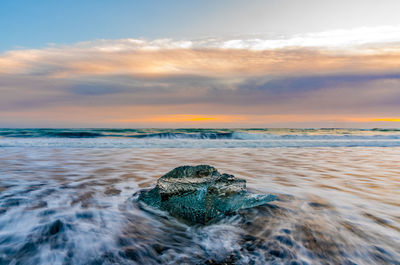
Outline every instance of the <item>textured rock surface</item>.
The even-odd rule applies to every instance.
[[[163,176],[158,181],[156,187],[148,191],[144,191],[140,193],[139,200],[150,206],[167,211],[173,216],[177,218],[182,219],[191,224],[205,224],[211,221],[233,213],[240,209],[250,208],[267,203],[276,199],[275,195],[269,195],[253,194],[246,191],[246,180],[236,178],[232,175],[224,174],[220,174],[214,167],[206,165],[200,165],[196,166],[182,166],[174,169]]]

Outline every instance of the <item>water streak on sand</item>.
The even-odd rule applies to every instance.
[[[25,264],[148,264],[216,264],[220,263],[253,264],[277,263],[290,264],[400,264],[400,177],[400,147],[314,148],[242,148],[226,149],[206,148],[200,149],[62,148],[43,147],[39,148],[2,148],[0,155],[0,264],[16,263]],[[204,227],[190,226],[180,223],[163,212],[139,207],[133,194],[141,189],[153,186],[157,178],[177,166],[185,164],[212,164],[222,172],[227,172],[246,179],[250,189],[258,192],[276,194],[280,200],[269,205],[243,211],[214,225]]]

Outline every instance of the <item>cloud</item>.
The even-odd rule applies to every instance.
[[[55,120],[61,116],[60,123],[73,116],[71,109],[80,109],[83,115],[74,114],[73,118],[82,123],[87,119],[95,124],[99,122],[132,121],[158,124],[166,121],[223,123],[224,120],[244,124],[257,124],[264,116],[266,121],[275,121],[272,116],[294,121],[293,115],[303,115],[303,121],[311,121],[306,116],[316,118],[315,113],[327,116],[340,115],[344,121],[356,121],[358,116],[362,116],[359,121],[373,117],[382,121],[395,119],[400,103],[400,27],[363,28],[346,31],[341,30],[300,35],[270,40],[259,38],[225,40],[221,39],[181,40],[164,39],[151,41],[130,39],[116,40],[100,40],[65,46],[52,45],[41,49],[8,51],[0,55],[0,113],[0,125],[7,115],[28,119],[28,112],[38,120]],[[105,112],[110,113],[110,107],[118,110],[106,118]],[[344,115],[353,115],[351,119],[345,119]]]
[[[385,27],[361,28],[350,30],[338,30],[316,33],[311,33],[273,39],[265,39],[259,38],[180,40],[164,39],[152,40],[131,39],[109,40],[98,40],[66,46],[52,46],[34,50],[16,50],[6,52],[0,56],[0,73],[15,74],[43,75],[55,78],[76,78],[89,75],[97,76],[106,75],[125,75],[149,77],[175,75],[196,75],[219,76],[274,74],[333,71],[350,71],[386,70],[399,66],[400,48],[400,26],[383,26]]]
[[[257,91],[282,94],[287,93],[301,93],[307,91],[347,86],[351,86],[356,87],[361,86],[367,83],[382,80],[400,80],[400,73],[379,73],[375,74],[337,74],[329,75],[331,74],[317,75],[301,76],[278,78],[270,80],[264,81],[263,78],[257,78],[249,79],[239,85],[239,89],[246,92]]]
[[[240,39],[228,40],[221,43],[220,46],[224,48],[233,49],[266,50],[288,48],[292,47],[313,48],[320,47],[331,49],[348,49],[349,47],[358,48],[361,46],[365,46],[363,50],[370,45],[393,43],[397,43],[400,42],[400,25],[395,26],[365,27],[350,29],[341,29],[315,33],[299,34],[287,38],[271,39],[262,39],[258,38],[248,39]]]

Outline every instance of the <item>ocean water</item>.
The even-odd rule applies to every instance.
[[[316,129],[242,129],[238,130],[184,129],[149,129],[143,130],[111,129],[0,129],[0,264],[316,264],[400,264],[400,130]],[[274,193],[279,199],[266,205],[242,211],[209,226],[187,226],[166,213],[145,207],[137,202],[137,193],[141,190],[153,187],[160,176],[177,166],[207,164],[215,166],[221,173],[228,173],[247,180],[248,189],[260,193]]]
[[[381,147],[400,146],[400,129],[272,129],[4,129],[0,129],[0,147],[49,147],[72,148],[259,148],[282,147],[337,147],[372,146]]]

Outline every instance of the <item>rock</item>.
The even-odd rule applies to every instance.
[[[160,178],[157,183],[156,187],[150,190],[141,192],[139,196],[140,201],[152,207],[167,211],[173,216],[183,220],[190,224],[206,224],[212,221],[234,213],[240,209],[250,208],[261,205],[276,199],[275,195],[266,195],[249,193],[246,189],[246,181],[242,179],[237,179],[233,175],[221,174],[214,167],[206,165],[199,165],[197,166],[185,166],[177,167]]]

